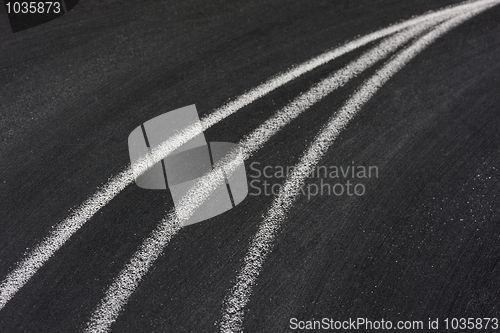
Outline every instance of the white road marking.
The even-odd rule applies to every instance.
[[[418,17],[370,34],[360,38],[294,67],[288,71],[269,80],[221,107],[201,120],[201,126],[190,126],[161,144],[139,161],[112,178],[83,203],[71,212],[67,218],[55,226],[49,235],[40,242],[25,258],[18,262],[16,266],[5,278],[0,285],[0,311],[9,301],[45,263],[76,232],[98,211],[109,202],[138,176],[142,174],[183,144],[203,131],[234,113],[243,107],[305,73],[319,66],[359,47],[410,26],[432,19],[454,15],[477,4],[485,4],[494,2],[494,0],[479,0],[452,7]]]
[[[250,298],[252,291],[266,258],[272,249],[274,239],[287,215],[288,210],[299,195],[301,187],[315,166],[322,158],[332,143],[360,109],[378,90],[388,80],[413,58],[439,37],[456,26],[486,9],[482,8],[465,14],[441,24],[434,30],[419,39],[410,46],[399,53],[371,78],[367,80],[333,117],[329,121],[316,137],[314,141],[303,155],[272,204],[252,241],[244,260],[243,265],[236,278],[236,283],[225,300],[223,313],[220,325],[220,332],[241,332],[245,308]]]
[[[143,277],[168,244],[174,234],[180,230],[182,225],[224,180],[226,176],[232,174],[241,163],[263,146],[268,140],[299,115],[333,91],[347,82],[352,78],[386,57],[413,38],[426,30],[442,21],[437,19],[433,21],[428,21],[389,37],[357,59],[313,86],[310,90],[300,95],[288,104],[241,141],[236,148],[229,153],[219,162],[214,166],[214,170],[200,178],[196,185],[191,188],[178,205],[176,212],[170,212],[166,218],[162,220],[158,228],[146,239],[144,243],[110,286],[103,299],[94,312],[87,326],[87,332],[107,332],[134,291]]]

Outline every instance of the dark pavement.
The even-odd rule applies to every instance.
[[[500,6],[494,7],[446,34],[408,64],[369,101],[332,146],[320,165],[376,165],[380,177],[366,181],[366,195],[360,197],[334,196],[300,197],[291,211],[258,280],[244,320],[245,332],[289,332],[288,323],[291,317],[307,320],[325,317],[345,320],[358,317],[393,320],[500,317]],[[297,1],[98,1],[86,0],[58,19],[15,34],[10,30],[3,5],[0,10],[0,279],[63,218],[129,162],[127,136],[139,123],[184,105],[196,104],[200,117],[278,73],[347,41],[411,17],[458,2],[429,0]],[[173,204],[167,191],[148,191],[131,184],[96,215],[64,245],[0,312],[0,332],[80,332],[114,277]],[[233,283],[249,243],[273,197],[251,196],[227,213],[183,229],[173,240],[133,295],[113,327],[113,332],[216,332],[224,298]],[[302,114],[245,164],[257,161],[264,165],[294,165],[323,123],[336,111],[362,82],[376,71],[377,65]],[[298,94],[368,49],[369,45],[317,69],[284,86],[206,131],[207,141],[237,142]]]

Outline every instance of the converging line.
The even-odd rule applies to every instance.
[[[473,8],[477,5],[485,5],[497,2],[493,0],[481,0],[466,3],[417,17],[359,38],[318,56],[270,79],[217,109],[202,119],[201,124],[194,124],[187,127],[158,146],[153,149],[135,163],[126,167],[123,171],[113,177],[80,205],[71,211],[68,217],[54,226],[51,232],[22,259],[17,263],[15,268],[10,272],[0,284],[0,310],[4,308],[9,301],[54,254],[86,223],[103,207],[108,203],[136,178],[188,141],[212,126],[253,102],[294,79],[344,54],[369,43],[411,26],[430,20],[451,17],[459,13]]]
[[[201,177],[198,181],[181,200],[175,211],[171,211],[160,223],[157,229],[145,240],[143,244],[113,282],[87,324],[87,332],[107,332],[144,276],[168,244],[175,233],[179,231],[184,224],[195,211],[226,178],[235,171],[242,162],[250,157],[286,125],[296,118],[303,112],[335,90],[377,62],[385,58],[412,39],[444,19],[436,19],[418,25],[387,38],[360,57],[316,84],[306,92],[302,93],[251,133],[245,136],[236,147],[220,161],[214,165],[214,170]]]
[[[304,153],[291,174],[286,180],[278,195],[270,207],[252,240],[250,246],[244,259],[242,267],[237,275],[235,284],[225,299],[222,317],[220,324],[220,331],[224,333],[235,332],[242,332],[243,326],[244,310],[249,301],[252,291],[266,258],[272,250],[274,239],[287,215],[288,211],[299,195],[301,187],[316,165],[323,157],[332,143],[365,103],[396,73],[413,58],[439,37],[454,27],[487,9],[483,7],[465,14],[441,24],[434,30],[420,38],[410,46],[399,53],[372,77],[365,82],[344,105],[328,122],[319,133],[314,141]]]

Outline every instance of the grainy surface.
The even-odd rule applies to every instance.
[[[374,319],[425,320],[430,317],[500,317],[499,217],[500,111],[500,8],[495,7],[446,34],[395,75],[363,108],[329,150],[321,165],[378,165],[380,178],[368,182],[365,197],[300,197],[290,213],[258,280],[243,323],[247,332],[288,332],[288,319],[368,317]],[[449,1],[210,1],[86,1],[56,20],[13,35],[0,5],[0,278],[6,276],[18,260],[74,208],[128,163],[127,135],[139,124],[157,115],[190,104],[196,104],[200,117],[277,73],[344,42],[412,16],[453,3]],[[0,332],[80,332],[112,280],[172,205],[169,193],[129,186],[79,230],[0,312]],[[272,197],[249,197],[235,209],[213,219],[181,229],[140,285],[112,329],[117,332],[215,332],[224,298],[233,282],[249,243]],[[321,126],[368,76],[374,73],[376,66],[300,115],[249,160],[271,165],[294,165]],[[362,48],[295,80],[206,131],[207,141],[238,141],[298,94],[368,49]]]

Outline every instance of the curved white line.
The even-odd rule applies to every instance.
[[[236,112],[243,107],[305,73],[354,49],[410,26],[432,19],[454,15],[462,10],[466,10],[477,3],[486,4],[495,0],[480,0],[473,2],[469,1],[463,4],[421,16],[375,32],[360,38],[294,67],[288,71],[269,80],[221,107],[201,120],[201,126],[193,125],[186,128],[176,135],[168,139],[134,164],[128,167],[112,178],[83,203],[71,212],[67,218],[55,226],[51,233],[38,244],[25,258],[18,262],[16,266],[5,278],[0,285],[0,311],[8,302],[64,243],[77,231],[98,211],[109,202],[138,176],[142,174],[173,151],[206,129]]]
[[[299,115],[333,91],[376,63],[385,58],[414,37],[440,22],[428,21],[399,33],[384,40],[378,45],[344,67],[316,84],[308,91],[300,95],[288,104],[241,141],[236,148],[216,164],[213,171],[203,176],[182,199],[177,208],[176,212],[171,212],[166,218],[162,220],[158,228],[145,241],[139,250],[134,254],[130,263],[126,265],[108,289],[103,299],[94,312],[87,326],[87,332],[107,332],[117,318],[121,310],[137,287],[142,278],[157,259],[171,238],[220,184],[224,183],[226,177],[234,172],[239,165],[264,145],[268,140]]]
[[[439,37],[451,29],[485,9],[484,8],[463,15],[445,22],[401,52],[388,63],[371,78],[365,82],[334,116],[330,119],[328,123],[320,132],[304,154],[283,186],[253,238],[242,267],[237,276],[236,283],[224,303],[225,306],[220,324],[220,331],[225,333],[232,332],[241,332],[245,308],[250,298],[252,291],[266,258],[272,249],[274,239],[291,206],[299,194],[301,187],[316,165],[325,154],[329,147],[339,134],[361,108],[378,90],[388,80],[413,58]]]

